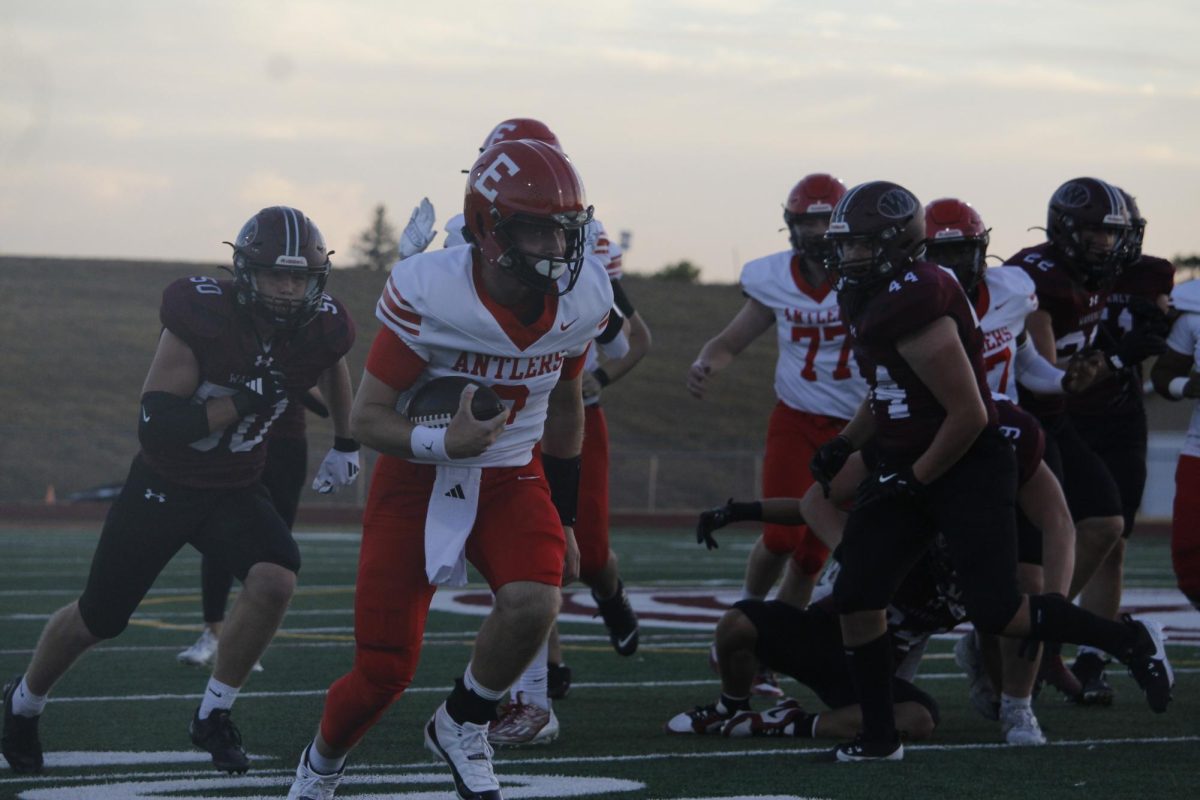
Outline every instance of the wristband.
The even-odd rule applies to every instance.
[[[445,443],[448,428],[433,428],[428,426],[418,425],[413,428],[410,438],[410,447],[415,458],[430,460],[445,461],[453,460],[447,454]]]
[[[730,521],[762,521],[763,517],[763,509],[761,501],[746,502],[738,502],[730,501],[727,505]]]
[[[333,450],[334,449],[340,452],[357,452],[360,448],[359,443],[354,438],[334,436]]]
[[[602,388],[607,386],[611,383],[611,379],[607,373],[603,368],[598,368],[592,371],[593,376]]]
[[[1190,378],[1182,376],[1173,379],[1168,383],[1167,391],[1170,396],[1175,399],[1183,399],[1185,388]]]

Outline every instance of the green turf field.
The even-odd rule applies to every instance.
[[[966,684],[952,663],[950,639],[933,642],[919,681],[941,704],[943,723],[932,742],[910,746],[904,763],[880,765],[835,765],[819,759],[833,742],[740,740],[664,735],[662,725],[674,713],[714,700],[718,684],[705,663],[710,634],[705,622],[686,628],[643,625],[640,652],[625,660],[612,653],[599,622],[581,621],[561,625],[575,682],[569,697],[555,705],[563,730],[558,742],[536,749],[499,751],[496,763],[508,797],[747,798],[1061,798],[1195,798],[1200,796],[1200,692],[1196,684],[1197,650],[1191,645],[1170,646],[1178,677],[1175,701],[1166,715],[1153,715],[1123,670],[1110,673],[1118,698],[1111,709],[1068,706],[1049,690],[1035,706],[1051,746],[1021,750],[1001,745],[997,724],[980,719],[966,702]],[[192,642],[199,631],[198,555],[186,550],[170,565],[122,637],[89,653],[58,686],[41,724],[50,767],[44,776],[27,778],[0,771],[0,796],[36,800],[157,798],[203,800],[285,796],[298,755],[315,730],[326,686],[348,669],[351,659],[351,598],[358,544],[354,535],[307,531],[300,536],[305,565],[299,591],[279,636],[238,700],[234,714],[256,763],[248,775],[235,779],[211,770],[205,754],[192,750],[185,730],[207,676],[176,664],[175,653]],[[453,798],[448,772],[426,755],[420,728],[464,667],[480,617],[435,610],[415,683],[354,753],[338,798]],[[0,678],[21,672],[48,614],[75,598],[83,583],[96,537],[96,529],[0,529]],[[625,577],[638,606],[652,596],[680,596],[701,607],[704,593],[736,594],[751,539],[746,534],[725,534],[722,549],[710,553],[696,546],[688,530],[625,530],[613,533]],[[1173,585],[1165,541],[1135,539],[1129,553],[1128,586],[1152,588]],[[783,687],[807,705],[817,703],[808,692],[787,680]]]

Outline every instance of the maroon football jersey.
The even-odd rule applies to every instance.
[[[982,354],[983,337],[975,313],[953,273],[931,262],[918,262],[909,269],[899,272],[859,309],[849,316],[854,352],[860,371],[870,386],[869,400],[876,424],[876,441],[884,456],[912,459],[918,457],[929,445],[945,417],[945,410],[898,352],[896,342],[915,333],[942,317],[950,316],[956,324],[960,340],[972,365],[981,397],[988,411],[989,424],[994,425],[997,418],[988,387]]]
[[[1053,244],[1047,242],[1036,246],[1023,249],[1008,259],[1005,264],[1023,269],[1032,279],[1036,287],[1039,309],[1050,315],[1058,360],[1066,359],[1078,351],[1092,345],[1099,322],[1104,312],[1107,296],[1105,291],[1090,291],[1072,276],[1065,265],[1065,261]],[[1021,386],[1019,399],[1021,407],[1042,419],[1063,413],[1067,407],[1064,395],[1039,395]]]
[[[1015,451],[1018,470],[1018,486],[1022,486],[1032,477],[1043,459],[1045,448],[1045,436],[1039,422],[1031,415],[1007,399],[996,399],[999,429],[1009,441]]]
[[[1139,261],[1123,270],[1110,291],[1101,321],[1099,334],[1115,342],[1133,328],[1133,319],[1127,308],[1131,297],[1140,297],[1154,303],[1159,296],[1170,296],[1174,283],[1174,266],[1169,260],[1144,255]],[[1086,392],[1068,399],[1068,410],[1073,414],[1096,415],[1118,414],[1134,410],[1141,405],[1142,370],[1140,363],[1134,370],[1133,375],[1118,375],[1096,384]],[[1134,381],[1134,387],[1123,386],[1126,381]]]
[[[300,402],[289,402],[283,412],[272,424],[269,433],[269,439],[303,439],[306,435],[306,410]]]
[[[297,330],[260,341],[248,316],[237,308],[232,282],[204,277],[178,279],[164,290],[160,314],[161,324],[187,344],[199,362],[200,382],[191,400],[199,405],[212,397],[232,395],[245,380],[269,370],[282,373],[285,386],[295,394],[314,386],[320,374],[338,361],[354,344],[355,326],[344,306],[327,294],[314,321]],[[262,445],[271,428],[291,403],[285,398],[268,414],[250,414],[224,429],[189,445],[142,450],[143,459],[157,472],[178,483],[199,488],[233,488],[252,484],[261,474],[267,451]]]

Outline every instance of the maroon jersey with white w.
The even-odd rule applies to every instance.
[[[1049,313],[1056,344],[1057,360],[1061,361],[1092,345],[1106,305],[1107,294],[1104,290],[1090,291],[1074,278],[1067,269],[1065,260],[1052,243],[1047,242],[1036,246],[1023,249],[1008,259],[1005,264],[1023,269],[1032,279],[1036,288],[1039,310]],[[1042,419],[1063,413],[1067,407],[1064,395],[1040,395],[1021,387],[1019,402],[1022,408]]]
[[[199,363],[200,381],[190,401],[201,405],[210,398],[233,395],[245,380],[269,371],[280,373],[290,393],[300,393],[315,385],[320,374],[333,365],[352,347],[356,327],[343,305],[327,294],[314,321],[296,331],[260,341],[247,314],[237,309],[232,283],[203,276],[177,280],[164,290],[160,313],[161,324],[188,345]],[[144,449],[141,456],[158,474],[188,487],[221,489],[245,486],[258,480],[265,462],[264,440],[275,422],[292,402],[284,398],[267,414],[249,414],[228,427],[190,445]]]
[[[854,353],[861,372],[870,386],[869,400],[876,424],[876,442],[884,455],[906,459],[916,458],[928,447],[946,415],[945,410],[897,350],[896,343],[943,317],[950,317],[955,323],[960,341],[971,363],[979,393],[988,413],[989,425],[996,425],[997,413],[991,398],[983,362],[983,337],[975,312],[953,273],[931,262],[918,262],[909,269],[895,274],[892,280],[849,316]]]
[[[1128,307],[1131,298],[1139,297],[1153,303],[1161,296],[1169,296],[1174,286],[1174,266],[1169,260],[1143,255],[1135,264],[1126,267],[1118,277],[1108,295],[1107,302],[1100,324],[1100,334],[1114,343],[1133,328],[1133,319]],[[1068,398],[1068,409],[1072,414],[1102,415],[1132,411],[1141,405],[1142,370],[1139,363],[1131,375],[1127,373],[1111,377],[1098,383],[1082,394]],[[1125,386],[1125,382],[1132,382],[1134,386]]]

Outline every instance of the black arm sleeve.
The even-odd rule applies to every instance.
[[[562,525],[573,526],[576,522],[581,461],[580,455],[570,458],[560,458],[547,455],[543,453],[542,458],[544,470],[549,486],[552,501],[558,511]]]
[[[205,404],[194,404],[188,399],[165,392],[146,392],[141,399],[138,434],[140,443],[145,447],[156,448],[189,444],[204,438],[210,434]]]
[[[625,317],[631,317],[635,312],[634,307],[625,293],[619,280],[610,280],[614,297],[614,303]]]
[[[601,344],[607,344],[615,340],[620,333],[623,327],[625,319],[618,307],[614,305],[610,312],[607,324],[605,328],[599,335],[595,337],[597,342]]]

